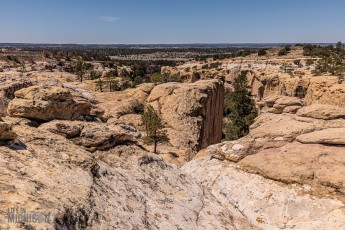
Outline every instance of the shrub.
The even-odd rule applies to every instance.
[[[288,54],[288,51],[284,48],[282,49],[278,52],[278,56],[284,56]]]
[[[227,91],[225,96],[224,105],[224,114],[228,121],[225,124],[225,136],[227,140],[235,140],[241,138],[249,133],[249,126],[253,123],[255,118],[257,115],[257,111],[255,107],[255,102],[251,97],[249,89],[248,91],[247,72],[243,70],[240,75],[235,79],[234,86],[234,92]]]
[[[160,73],[155,73],[153,74],[152,74],[150,78],[150,82],[157,83],[163,83],[164,81],[163,75]]]
[[[258,56],[263,56],[267,55],[267,51],[264,49],[262,49],[258,51]]]
[[[294,64],[298,66],[301,66],[301,61],[298,59],[297,59],[293,61]]]
[[[309,66],[313,64],[314,64],[314,60],[310,59],[309,58],[306,62],[306,65]]]

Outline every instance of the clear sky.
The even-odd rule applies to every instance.
[[[251,43],[290,42],[330,42],[345,41],[345,0],[339,0],[183,0],[0,0],[0,42],[52,43],[115,44],[152,43]]]

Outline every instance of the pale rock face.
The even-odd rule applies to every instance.
[[[0,82],[0,117],[8,115],[7,114],[7,107],[9,102],[14,98],[14,94],[16,91],[33,85],[33,84],[30,80],[22,79],[17,77],[13,79],[6,79],[5,77],[1,77]]]
[[[37,224],[12,224],[10,229],[147,229],[238,229],[239,225],[243,229],[255,229],[243,217],[239,223],[234,223],[234,218],[240,213],[228,209],[191,177],[180,171],[177,167],[166,162],[161,157],[146,152],[135,146],[115,145],[107,151],[90,152],[74,142],[72,136],[83,135],[84,130],[89,135],[98,135],[95,125],[87,122],[53,121],[43,125],[39,129],[18,123],[13,128],[22,144],[15,149],[0,145],[1,191],[2,208],[0,212],[0,228],[8,229],[7,220],[7,208],[22,207],[29,210],[46,214],[50,213],[49,223]],[[111,129],[114,136],[118,135],[116,129]],[[130,127],[120,127],[131,132]],[[98,131],[102,129],[106,131],[106,127],[100,126]]]
[[[303,134],[297,137],[296,140],[302,143],[309,144],[320,144],[341,145],[345,145],[345,128],[328,128],[330,129],[325,129],[305,134]]]
[[[304,117],[316,118],[317,119],[329,120],[341,118],[345,118],[345,109],[343,108],[331,105],[323,104],[315,104],[308,106],[304,107],[297,112],[297,115]]]
[[[57,119],[66,120],[74,120],[79,119],[84,116],[91,116],[100,117],[103,113],[103,111],[96,108],[86,100],[79,98],[75,100],[68,89],[59,87],[50,87],[32,86],[15,92],[16,98],[11,101],[8,107],[8,114],[13,117],[18,117],[44,121],[49,121]]]
[[[208,188],[217,199],[241,211],[242,215],[254,225],[263,229],[344,229],[345,175],[344,161],[345,129],[345,120],[341,118],[341,112],[328,113],[319,111],[340,111],[339,107],[316,105],[302,107],[297,114],[275,114],[263,112],[255,121],[248,135],[236,141],[226,142],[211,146],[197,154],[194,160],[184,165],[182,169]],[[245,147],[237,152],[233,150],[234,145],[241,145]],[[272,108],[278,99],[270,99]],[[304,111],[313,111],[312,115],[306,116]]]
[[[345,200],[343,195],[341,195],[345,190],[345,170],[343,166],[345,160],[343,157],[345,151],[343,147],[333,146],[328,146],[317,144],[302,144],[297,142],[293,142],[276,149],[265,149],[255,154],[245,157],[240,163],[241,166],[248,168],[255,172],[258,172],[266,177],[278,181],[289,183],[310,184],[313,188],[313,194],[318,195],[324,195],[337,197],[337,192],[341,191],[339,199]]]
[[[276,100],[274,104],[276,105],[289,106],[303,106],[303,103],[301,99],[296,97],[291,97],[283,96],[285,97],[281,97]]]
[[[237,151],[238,151],[244,148],[244,146],[240,144],[235,144],[232,148],[232,150]]]
[[[238,166],[232,163],[215,159],[211,160],[207,157],[202,157],[188,163],[182,167],[182,171],[190,175],[210,191],[213,196],[230,210],[236,210],[240,212],[240,215],[234,217],[234,224],[239,223],[243,217],[253,225],[261,229],[273,230],[278,229],[343,229],[345,225],[345,221],[344,204],[339,201],[327,198],[319,198],[304,194],[304,189],[308,187],[296,185],[292,186],[270,180],[258,175],[245,172]],[[276,165],[275,169],[278,173],[281,165]],[[248,229],[243,227],[237,229]]]
[[[281,96],[269,96],[271,97],[264,98],[262,102],[259,105],[261,111],[264,112],[272,113],[277,114],[288,113],[295,114],[303,105],[303,101],[299,98],[295,97]]]
[[[39,130],[46,130],[53,133],[61,135],[69,139],[75,143],[75,144],[83,146],[86,150],[91,151],[101,150],[102,151],[108,150],[115,146],[122,144],[126,142],[135,142],[142,136],[137,130],[132,127],[123,124],[117,125],[110,124],[94,123],[90,122],[88,123],[76,121],[53,121],[44,124],[39,127]]]
[[[334,76],[321,76],[315,77],[305,76],[301,78],[292,78],[289,76],[281,75],[283,76],[261,76],[259,75],[254,79],[260,83],[252,84],[251,90],[255,96],[257,96],[259,100],[261,96],[258,95],[259,88],[263,88],[263,98],[269,97],[273,98],[276,96],[287,96],[292,97],[296,96],[296,94],[298,87],[302,88],[302,94],[304,97],[303,99],[306,105],[317,104],[327,104],[334,105],[345,108],[345,102],[343,99],[345,96],[345,84],[338,84],[338,78]]]
[[[149,102],[158,102],[161,116],[168,127],[189,137],[190,144],[184,145],[178,145],[175,147],[198,150],[221,141],[224,88],[222,82],[215,80],[202,80],[189,84],[185,84],[169,83],[156,86],[152,91],[148,99]],[[174,135],[170,135],[171,143],[175,143],[174,139],[179,137]]]
[[[151,105],[161,116],[166,125],[168,135],[170,139],[170,144],[178,149],[197,151],[210,145],[221,142],[224,95],[224,87],[222,81],[216,80],[201,80],[194,83],[174,83],[174,82],[157,85],[142,85],[135,89],[126,90],[119,96],[120,100],[118,104],[112,105],[105,104],[114,109],[113,118],[108,119],[108,123],[118,124],[122,122],[127,124],[131,123],[137,125],[141,123],[139,113],[143,111],[145,105]],[[145,93],[146,97],[137,98],[138,92]]]
[[[295,114],[298,110],[302,108],[302,106],[288,106],[283,109],[283,113],[288,113]]]

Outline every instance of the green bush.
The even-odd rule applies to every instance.
[[[284,48],[282,49],[278,52],[278,56],[284,56],[288,54],[288,50],[287,50]]]
[[[155,83],[163,83],[164,81],[163,75],[160,73],[155,73],[151,75],[150,78],[150,82]]]
[[[240,75],[235,79],[234,84],[234,92],[227,91],[225,95],[224,104],[224,116],[227,118],[225,124],[224,130],[225,134],[225,138],[228,140],[235,140],[241,138],[249,133],[249,126],[253,123],[256,116],[257,116],[257,112],[254,101],[251,96],[250,92],[248,89],[247,75],[247,71],[242,71]]]
[[[263,56],[267,55],[267,51],[264,49],[262,49],[258,51],[258,56]]]

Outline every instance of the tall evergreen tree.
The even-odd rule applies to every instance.
[[[224,115],[228,118],[225,127],[225,136],[227,140],[235,140],[240,138],[244,136],[249,133],[249,126],[253,123],[256,116],[257,116],[257,112],[254,101],[251,97],[250,91],[248,89],[247,75],[247,71],[242,71],[240,75],[235,79],[234,84],[234,91],[227,93],[225,97],[225,102]]]
[[[154,153],[157,153],[157,144],[160,143],[164,143],[168,141],[169,141],[169,139],[167,135],[166,130],[164,130],[165,127],[161,119],[161,118],[152,106],[148,105],[144,113],[143,113],[141,118],[142,122],[142,126],[144,126],[146,132],[146,136],[144,138],[144,143],[147,144],[153,144],[154,146]]]

